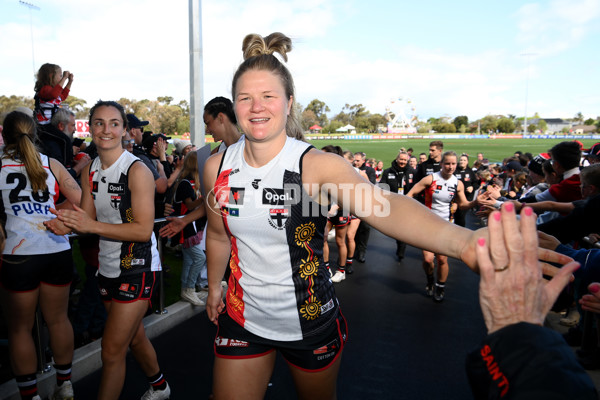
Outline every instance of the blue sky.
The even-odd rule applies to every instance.
[[[390,100],[401,97],[410,100],[420,118],[466,115],[472,120],[491,114],[514,114],[520,116],[537,112],[543,117],[571,117],[581,111],[586,118],[600,116],[600,0],[512,1],[441,1],[271,0],[203,0],[204,102],[218,95],[230,96],[231,77],[241,60],[241,41],[247,33],[255,32],[266,35],[274,31],[284,32],[293,39],[294,49],[289,55],[288,65],[295,79],[298,100],[304,107],[315,97],[330,106],[332,116],[346,104],[363,104],[372,113],[383,113]],[[168,95],[178,101],[189,97],[188,0],[138,0],[134,1],[104,0],[100,2],[69,0],[30,0],[41,8],[31,12],[36,70],[44,62],[56,63],[76,74],[71,94],[86,100],[89,107],[98,99],[117,99],[124,97],[138,100]],[[34,95],[30,11],[16,0],[0,0],[0,95]]]

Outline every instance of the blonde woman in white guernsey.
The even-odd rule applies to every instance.
[[[204,179],[208,210],[207,247],[209,294],[207,301],[208,316],[219,328],[216,339],[213,390],[215,399],[263,399],[274,366],[276,350],[287,360],[300,399],[336,399],[336,379],[347,334],[346,325],[328,273],[322,260],[323,234],[329,198],[339,204],[383,233],[415,246],[463,260],[474,270],[476,238],[482,235],[448,223],[412,199],[382,191],[365,180],[341,157],[319,151],[302,141],[302,131],[296,115],[294,88],[291,75],[283,63],[291,49],[291,40],[279,32],[268,36],[248,35],[243,42],[244,61],[235,73],[232,84],[234,110],[245,139],[214,155],[206,163]],[[231,268],[228,289],[223,303],[221,281],[228,261]],[[415,228],[409,232],[398,228],[409,225]],[[430,240],[435,236],[444,240]]]

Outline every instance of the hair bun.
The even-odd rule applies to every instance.
[[[263,38],[260,34],[249,34],[244,38],[242,47],[244,60],[263,55],[273,55],[273,53],[279,53],[283,59],[283,60],[287,62],[287,53],[292,50],[292,42],[290,38],[279,32],[275,32]]]

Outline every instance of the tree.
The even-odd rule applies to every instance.
[[[316,124],[319,122],[314,112],[311,110],[307,108],[301,113],[302,126],[304,130],[309,130],[310,127]]]
[[[530,133],[534,133],[538,128],[537,124],[528,124],[527,129],[528,132]]]
[[[326,113],[330,111],[329,107],[323,102],[317,99],[313,99],[308,105],[305,109],[305,111],[312,111],[314,114],[318,124],[323,127],[327,124],[328,120]]]
[[[331,133],[335,133],[337,129],[338,129],[345,125],[341,122],[340,121],[332,120],[329,124],[323,127],[323,132]]]
[[[0,114],[13,111],[16,107],[24,107],[28,108],[32,110],[34,109],[34,101],[32,97],[31,98],[22,96],[18,96],[12,95],[9,97],[2,95],[0,97]]]
[[[362,104],[358,104],[354,105],[345,104],[341,111],[332,119],[336,121],[342,122],[342,125],[351,124],[356,126],[356,118],[367,117],[369,113]]]
[[[381,126],[386,127],[387,125],[387,121],[385,117],[383,115],[379,114],[370,114],[368,118],[370,127],[370,131],[377,132],[378,127]]]
[[[362,117],[358,117],[353,120],[353,124],[356,128],[358,133],[359,132],[370,132],[375,130],[371,128],[371,126],[369,120],[369,118],[365,116],[360,116]]]
[[[547,124],[545,120],[541,119],[539,119],[537,125],[538,129],[543,133],[546,132],[547,128]]]
[[[496,131],[498,122],[498,120],[495,116],[489,115],[486,116],[480,120],[480,127],[482,132],[486,133],[490,131]]]
[[[89,115],[89,108],[85,106],[88,103],[84,100],[70,95],[63,103],[68,105],[71,110],[75,113],[75,119],[87,119]]]
[[[157,101],[162,104],[169,105],[173,101],[173,97],[169,96],[161,96],[157,98]]]
[[[428,133],[432,130],[432,126],[430,123],[422,121],[418,121],[416,125],[417,131],[419,133]]]
[[[593,118],[589,118],[584,121],[584,125],[588,126],[593,125],[596,123],[596,120],[592,119]]]
[[[515,131],[515,124],[512,119],[504,117],[505,118],[500,118],[497,123],[497,128],[500,132],[505,133],[511,133]]]
[[[454,124],[446,122],[439,122],[437,123],[432,125],[432,129],[437,132],[446,133],[454,133],[456,132],[456,128]]]
[[[580,112],[578,112],[575,116],[573,120],[579,124],[583,124],[584,118],[583,114]]]
[[[456,116],[452,122],[456,128],[456,130],[458,130],[464,125],[465,127],[468,126],[468,117],[466,116]]]
[[[182,100],[178,103],[178,107],[180,107],[186,117],[189,117],[190,113],[190,107],[188,102],[186,101],[188,100]]]

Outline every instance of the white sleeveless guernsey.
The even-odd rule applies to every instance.
[[[453,199],[456,194],[458,183],[458,179],[454,174],[447,180],[443,178],[440,172],[436,172],[432,174],[433,180],[432,184],[426,189],[425,196],[425,205],[431,209],[435,214],[448,221],[450,221],[451,215],[451,204]]]
[[[101,163],[98,157],[93,160],[90,168],[89,181],[98,221],[113,224],[126,224],[132,222],[133,218],[131,207],[131,193],[128,186],[129,170],[133,163],[141,160],[127,151],[123,151],[120,157],[107,169],[101,169]],[[154,234],[153,232],[150,240],[143,242],[120,241],[100,236],[99,251],[99,270],[102,275],[109,278],[160,270],[160,262]]]
[[[3,254],[26,255],[47,254],[60,252],[70,249],[70,244],[66,237],[53,234],[42,223],[56,217],[50,213],[49,208],[55,208],[55,202],[59,194],[58,182],[49,167],[49,160],[47,156],[40,154],[42,164],[48,175],[46,179],[47,191],[43,192],[33,192],[24,164],[20,161],[15,161],[5,156],[3,151],[0,155],[2,163],[0,175],[0,186],[2,206],[0,208],[0,217],[3,221],[7,237]]]
[[[320,333],[334,322],[339,312],[339,305],[330,279],[322,258],[324,228],[326,223],[326,209],[322,210],[302,188],[301,169],[303,156],[313,147],[305,143],[288,137],[285,145],[279,154],[267,164],[259,168],[250,167],[244,159],[245,141],[240,141],[225,150],[214,190],[226,228],[231,237],[230,280],[226,298],[228,314],[243,327],[252,333],[271,340],[286,341],[300,340]]]

